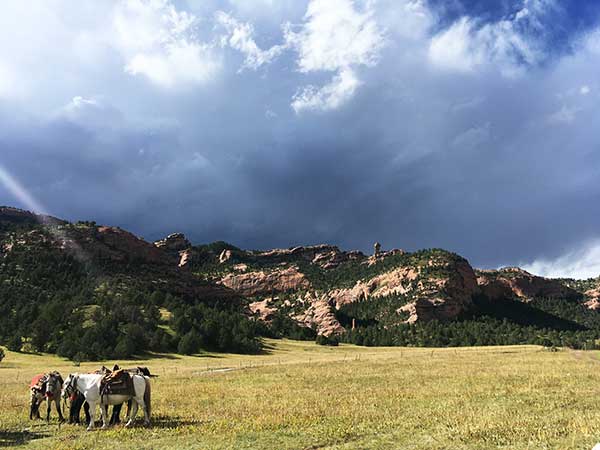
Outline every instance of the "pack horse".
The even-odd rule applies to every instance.
[[[63,379],[57,371],[35,376],[30,383],[30,392],[31,396],[30,407],[30,419],[36,418],[40,418],[39,408],[45,400],[47,403],[46,421],[50,419],[51,406],[54,402],[58,413],[60,421],[64,421],[60,404],[60,400],[61,390],[63,386]]]
[[[132,407],[128,414],[126,426],[132,426],[140,406],[144,413],[144,425],[150,425],[151,402],[151,394],[150,377],[139,374],[131,374],[123,370],[119,370],[107,376],[100,374],[70,374],[64,382],[62,395],[65,399],[78,393],[82,393],[90,408],[90,422],[87,430],[94,429],[94,424],[96,405],[100,405],[103,428],[107,428],[107,405],[119,405],[132,399]]]

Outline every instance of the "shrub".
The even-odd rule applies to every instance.
[[[186,355],[191,355],[198,352],[200,347],[200,337],[196,332],[192,330],[185,334],[181,339],[178,346],[178,353]]]
[[[7,344],[7,348],[11,351],[16,352],[20,352],[21,350],[22,344],[22,340],[21,336],[15,335],[14,336],[10,338]]]
[[[332,336],[328,337],[320,334],[321,335],[318,335],[315,342],[319,345],[333,346],[337,346],[340,344],[339,343],[338,339],[334,336]]]

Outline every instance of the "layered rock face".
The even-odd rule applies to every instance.
[[[513,267],[509,267],[498,270],[479,270],[477,280],[483,295],[490,299],[510,298],[515,297],[526,300],[535,297],[550,297],[570,299],[577,299],[581,297],[580,293],[566,286],[557,280],[549,279],[533,275],[522,269]]]
[[[447,271],[447,276],[433,280],[433,284],[417,292],[415,301],[401,308],[400,311],[409,314],[407,322],[412,323],[419,321],[425,321],[436,320],[445,321],[454,319],[469,309],[472,305],[473,295],[479,292],[475,274],[472,268],[465,259],[453,265],[446,263],[442,263]]]
[[[357,251],[345,252],[334,246],[322,244],[313,246],[301,246],[288,249],[276,249],[252,254],[252,257],[259,262],[288,262],[300,259],[319,266],[324,269],[332,269],[347,261],[360,260],[366,258],[364,254]]]
[[[584,304],[588,309],[593,310],[600,310],[600,287],[595,287],[597,288],[590,289],[584,292],[584,294],[587,300]]]
[[[402,295],[407,296],[413,300],[398,311],[407,315],[405,321],[409,323],[432,320],[452,320],[469,308],[472,303],[472,296],[479,291],[476,278],[473,270],[466,260],[443,253],[431,257],[419,265],[407,265],[396,267],[365,280],[360,280],[351,288],[340,288],[322,292],[315,291],[303,273],[295,266],[267,271],[256,271],[241,273],[231,273],[221,279],[220,283],[243,295],[253,297],[269,297],[281,292],[294,293],[305,292],[296,298],[295,303],[303,312],[293,317],[300,323],[315,328],[319,334],[329,335],[342,333],[344,329],[336,318],[335,311],[347,304],[372,298]],[[263,312],[268,303],[255,302],[254,305]],[[268,255],[281,255],[282,251],[277,250]]]
[[[415,300],[400,308],[399,312],[408,314],[406,322],[411,323],[436,319],[441,321],[454,319],[469,308],[472,304],[472,296],[479,292],[474,271],[466,260],[448,261],[441,259],[431,259],[427,266],[428,272],[435,268],[442,272],[443,276],[429,277],[422,268],[411,266],[400,267],[377,276],[367,281],[359,281],[352,289],[340,289],[331,291],[328,295],[331,302],[337,309],[346,304],[374,297],[385,297],[391,295],[407,295]]]
[[[304,301],[308,306],[304,312],[294,317],[299,323],[312,328],[316,330],[317,334],[327,336],[338,335],[344,332],[345,328],[338,321],[331,303],[327,296],[318,296],[314,294],[308,293],[305,297]]]
[[[310,288],[310,283],[296,267],[292,266],[282,269],[277,269],[270,272],[260,271],[241,273],[231,273],[221,279],[219,283],[247,297],[265,296],[269,296],[274,294],[301,290]]]

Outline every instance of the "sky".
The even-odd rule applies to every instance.
[[[439,247],[458,252],[479,268],[520,265],[539,275],[587,278],[600,275],[600,3],[581,0],[428,0],[124,0],[120,1],[6,0],[0,4],[0,203],[44,212],[70,220],[88,220],[123,227],[151,241],[181,231],[194,243],[224,240],[244,248],[257,249],[324,243],[370,252],[376,240],[385,248],[417,249]]]

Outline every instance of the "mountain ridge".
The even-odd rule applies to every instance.
[[[151,244],[122,228],[98,225],[94,222],[70,222],[9,207],[0,207],[0,273],[5,287],[14,284],[19,286],[18,296],[25,298],[29,289],[40,298],[34,309],[44,309],[58,295],[78,297],[78,286],[69,281],[71,271],[83,280],[81,289],[89,299],[79,300],[73,311],[96,310],[96,306],[130,298],[143,317],[150,297],[164,299],[153,303],[168,319],[147,318],[145,323],[152,335],[142,350],[167,350],[180,345],[185,335],[190,335],[191,348],[199,349],[221,332],[217,324],[209,331],[205,331],[207,308],[235,316],[247,348],[259,348],[252,341],[261,335],[352,340],[363,342],[367,334],[380,336],[365,342],[412,342],[406,333],[433,327],[438,335],[455,328],[484,327],[501,327],[493,320],[508,321],[515,336],[508,342],[537,339],[535,330],[522,327],[547,328],[557,342],[564,342],[564,332],[585,334],[586,343],[600,332],[600,279],[574,280],[543,278],[514,267],[491,270],[475,269],[463,256],[441,249],[428,249],[410,252],[398,249],[384,251],[376,244],[372,256],[326,244],[266,250],[244,250],[222,241],[194,246],[182,233],[173,233]],[[13,317],[11,333],[20,335],[24,343],[34,339],[42,349],[57,350],[64,336],[57,333],[51,346]],[[58,268],[55,276],[65,278],[60,286],[54,286],[51,273],[36,281],[29,273],[46,273],[47,265]],[[0,307],[7,311],[14,302],[0,297]],[[219,345],[225,349],[234,338],[220,336]],[[129,340],[117,329],[115,339]],[[156,348],[150,341],[163,343]],[[26,303],[17,308],[28,309]]]

